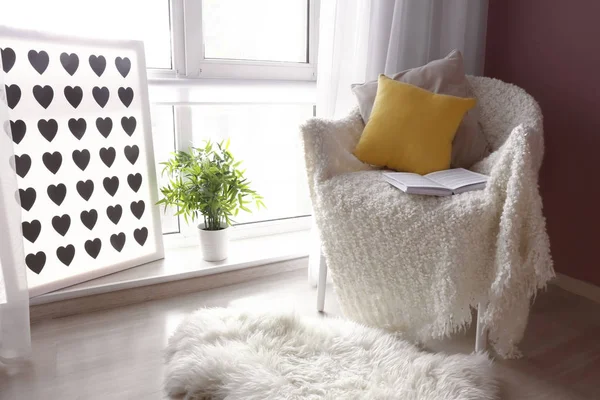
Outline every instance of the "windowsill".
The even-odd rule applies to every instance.
[[[228,259],[218,262],[209,262],[202,260],[200,246],[193,246],[167,250],[164,259],[156,261],[52,292],[31,298],[30,305],[36,305],[121,290],[210,275],[309,256],[310,230],[304,230],[295,232],[235,240],[230,242],[230,255]]]

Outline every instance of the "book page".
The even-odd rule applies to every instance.
[[[441,171],[439,171],[425,175],[425,177],[440,184],[445,187],[455,190],[467,186],[483,184],[487,182],[488,177],[482,174],[477,173],[461,168],[457,168]]]
[[[423,176],[414,173],[394,172],[384,172],[383,175],[388,179],[398,182],[407,188],[415,187],[428,188],[440,188],[447,189],[444,185],[433,181]]]

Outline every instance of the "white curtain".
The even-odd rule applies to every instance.
[[[452,49],[459,49],[463,54],[467,74],[480,75],[483,71],[488,0],[321,0],[318,64],[317,95],[317,116],[328,118],[339,118],[345,116],[356,104],[349,85],[376,79],[381,72],[390,75],[403,70],[420,66],[432,60],[445,57]],[[315,244],[310,258],[309,277],[312,284],[316,282],[320,246],[315,234]]]
[[[432,60],[442,58],[454,49],[459,49],[464,55],[466,73],[478,75],[482,73],[485,47],[485,34],[488,0],[322,0],[320,22],[317,90],[317,114],[324,117],[340,117],[345,115],[355,104],[349,85],[376,79],[380,73],[390,74],[423,65]]]
[[[13,147],[8,118],[4,80],[0,72],[0,366],[28,358],[31,348],[29,317],[29,299],[26,276],[26,266],[24,260],[22,236],[14,233],[21,233],[21,208],[18,202],[18,191],[16,175],[14,169]]]

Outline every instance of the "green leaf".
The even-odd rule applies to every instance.
[[[250,188],[250,183],[244,176],[246,170],[240,170],[241,161],[236,161],[229,149],[231,141],[228,139],[217,143],[206,140],[202,148],[190,147],[188,152],[180,151],[173,153],[168,161],[161,163],[164,167],[163,172],[169,179],[168,184],[160,188],[162,198],[156,203],[164,206],[166,211],[167,206],[177,207],[176,215],[183,215],[185,221],[194,220],[202,216],[207,224],[208,229],[218,229],[220,222],[228,224],[232,223],[230,216],[236,216],[240,210],[251,212],[247,205],[255,204],[257,208],[264,207],[263,197]]]

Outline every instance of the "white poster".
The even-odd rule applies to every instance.
[[[155,205],[157,198],[143,42],[91,40],[44,34],[0,27],[0,45],[9,119],[2,129],[12,137],[15,156],[13,167],[18,177],[19,192],[15,196],[22,208],[22,229],[30,297],[164,257],[159,212]]]

